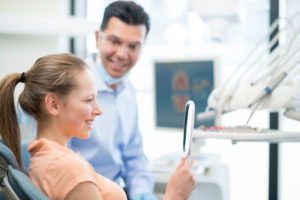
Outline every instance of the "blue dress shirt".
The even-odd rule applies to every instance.
[[[118,83],[114,91],[106,85],[100,76],[96,67],[104,67],[95,65],[94,58],[97,54],[92,54],[86,61],[90,67],[96,79],[97,88],[98,92],[97,101],[103,113],[93,122],[93,126],[90,137],[87,139],[72,138],[69,145],[75,152],[80,152],[80,155],[88,161],[94,168],[96,172],[112,180],[118,184],[121,177],[124,181],[125,185],[125,189],[130,198],[140,194],[153,192],[154,182],[153,176],[149,168],[149,164],[143,150],[143,143],[141,133],[138,127],[138,116],[135,92],[133,87],[127,77]]]

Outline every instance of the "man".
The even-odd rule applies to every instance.
[[[119,184],[122,179],[125,184],[124,188],[130,200],[131,199],[156,199],[153,193],[154,179],[148,167],[148,162],[143,151],[142,137],[138,125],[138,115],[134,89],[128,79],[127,75],[136,63],[140,55],[141,49],[150,28],[149,17],[142,7],[133,2],[127,1],[117,1],[112,3],[106,8],[100,30],[95,32],[98,53],[92,55],[86,60],[96,77],[98,93],[97,100],[103,112],[102,116],[96,119],[90,138],[88,140],[72,139],[69,146],[76,152],[77,152],[93,165],[97,173],[107,177]]]

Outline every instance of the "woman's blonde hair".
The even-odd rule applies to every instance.
[[[0,135],[5,143],[14,153],[20,166],[22,166],[21,158],[20,145],[21,138],[20,129],[18,123],[16,111],[14,103],[14,92],[16,85],[20,82],[24,82],[25,86],[19,97],[18,101],[23,111],[35,118],[37,121],[45,117],[45,112],[43,112],[43,100],[47,93],[52,93],[62,98],[68,95],[76,86],[76,80],[75,78],[78,73],[84,71],[88,66],[83,60],[71,54],[54,54],[39,58],[29,70],[25,73],[16,73],[10,74],[3,78],[0,83]]]

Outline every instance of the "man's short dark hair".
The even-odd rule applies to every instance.
[[[109,21],[111,17],[116,17],[127,24],[132,25],[140,25],[144,24],[146,27],[146,35],[148,34],[150,27],[150,20],[149,16],[144,10],[141,6],[132,1],[116,1],[106,6],[102,22],[100,29],[103,31],[107,28],[108,21]]]

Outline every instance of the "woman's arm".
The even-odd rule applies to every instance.
[[[101,194],[100,193],[96,185],[92,183],[88,182],[83,182],[85,183],[81,183],[74,188],[74,189],[70,191],[66,198],[66,200],[80,200],[84,199],[95,200],[102,200]]]

